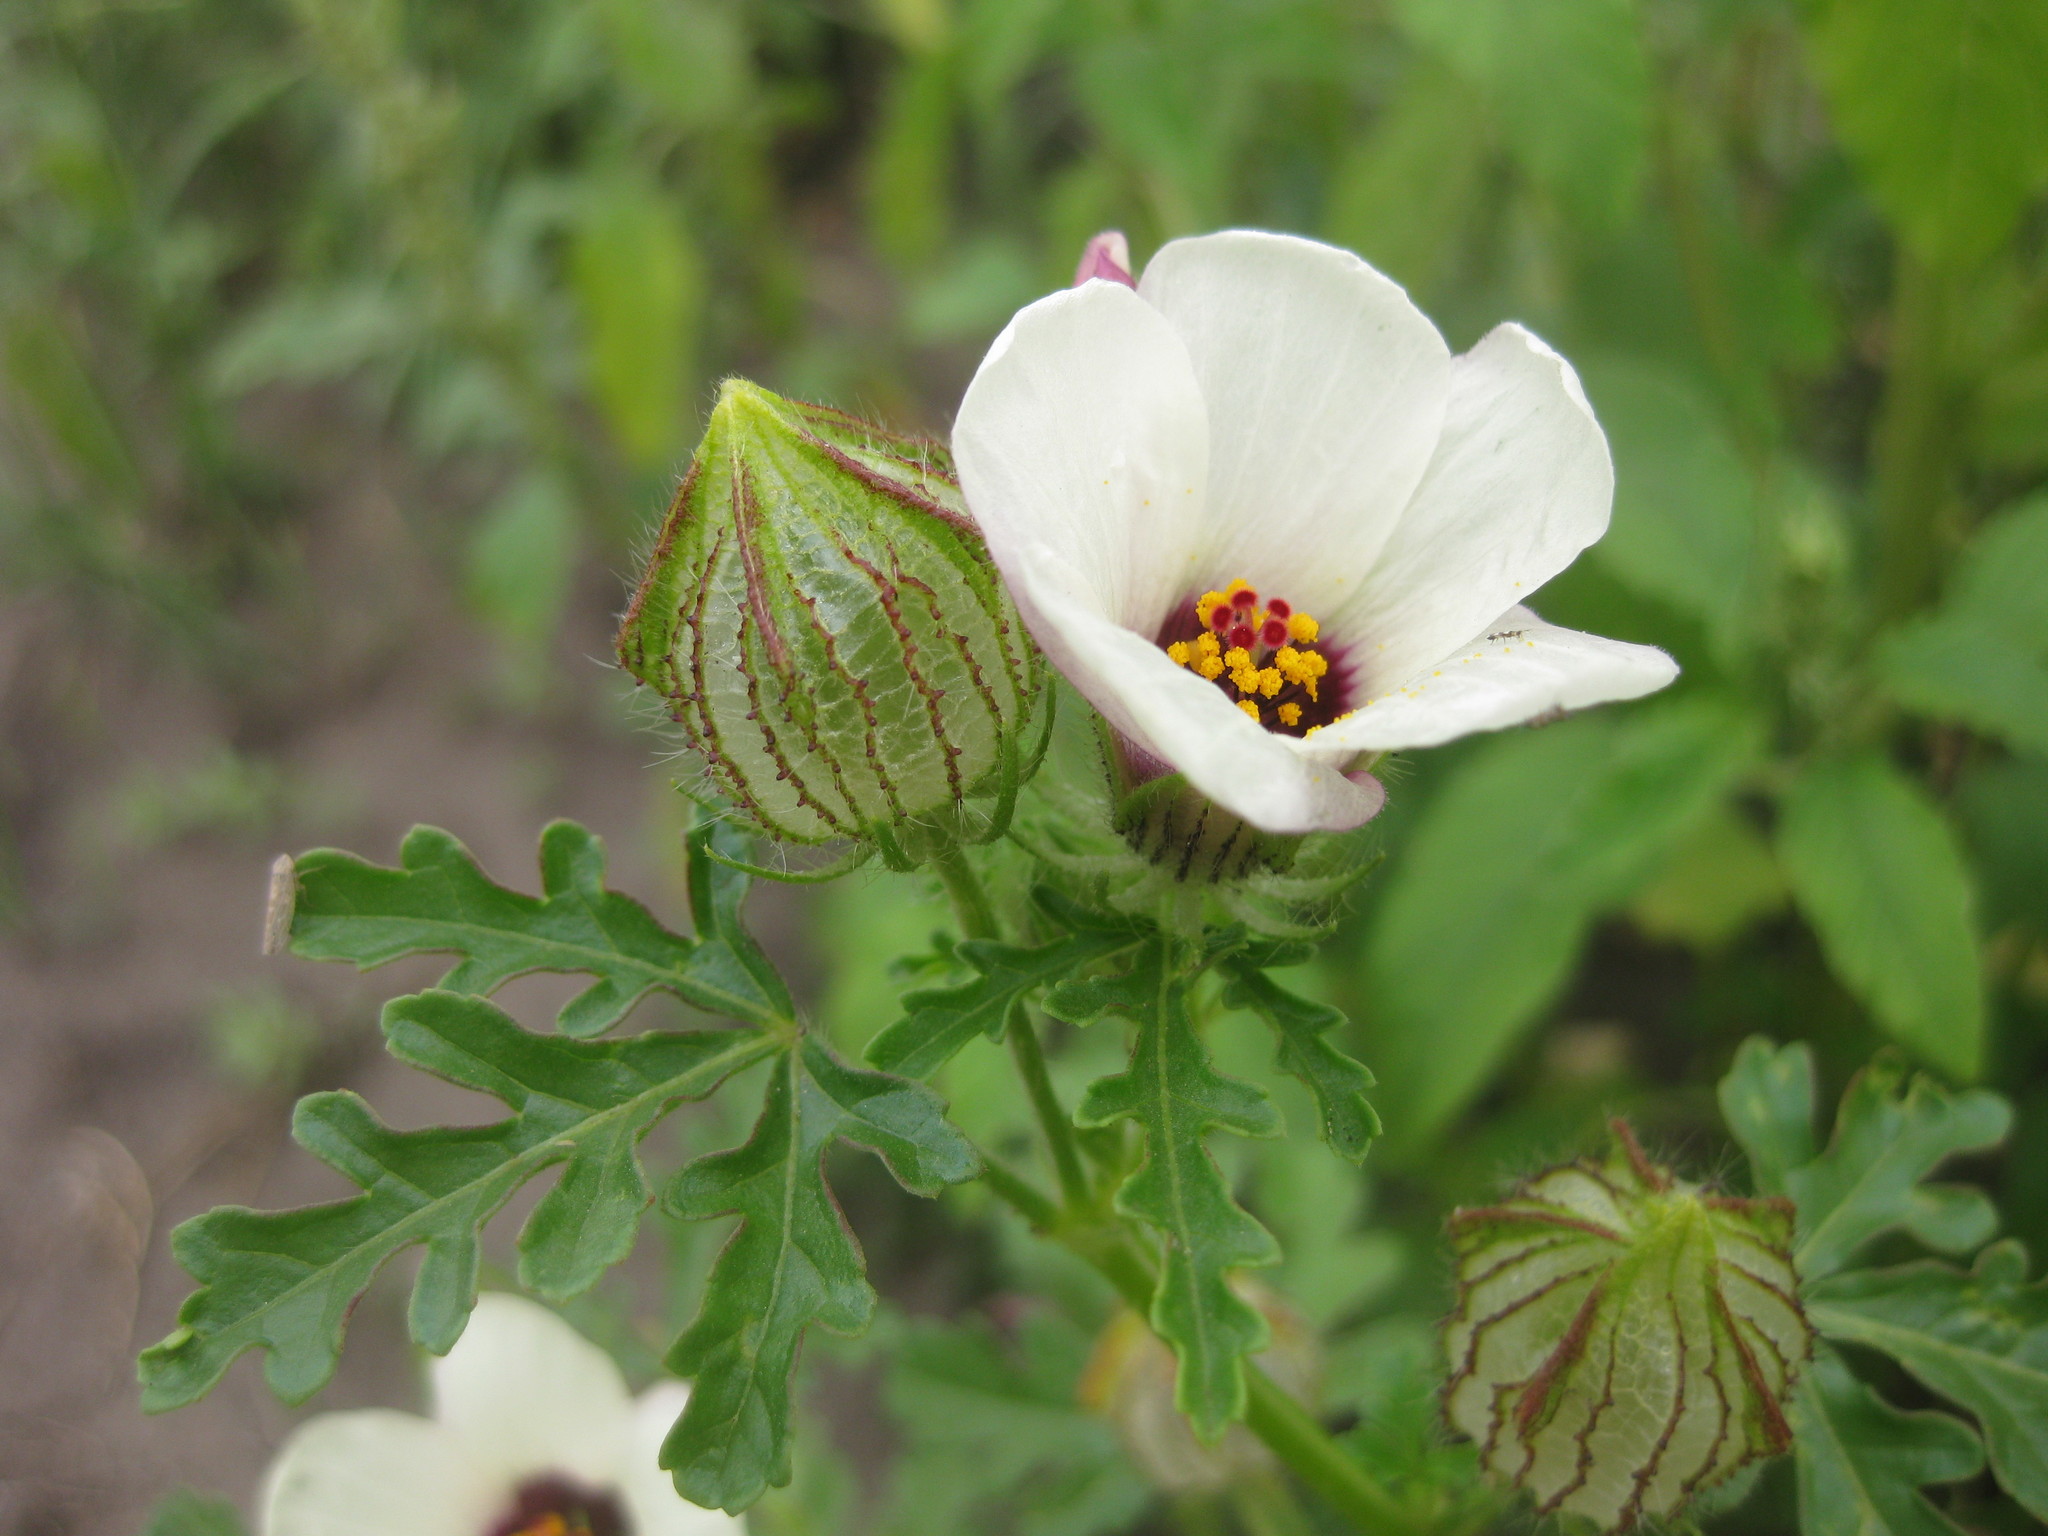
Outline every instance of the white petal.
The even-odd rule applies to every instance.
[[[623,1380],[611,1358],[549,1310],[524,1298],[502,1293],[481,1294],[465,1332],[447,1356],[431,1364],[431,1379],[437,1420],[485,1460],[515,1480],[552,1471],[601,1487],[614,1481],[634,1410]]]
[[[631,1450],[622,1468],[618,1486],[630,1513],[633,1536],[744,1536],[744,1521],[715,1510],[707,1510],[685,1500],[675,1490],[670,1474],[659,1468],[658,1459],[661,1443],[688,1400],[688,1388],[681,1382],[665,1381],[649,1389],[637,1402],[630,1440]]]
[[[1153,635],[1171,607],[1209,573],[1195,570],[1208,458],[1208,423],[1185,349],[1159,314],[1129,288],[1097,280],[1038,301],[1017,314],[986,355],[961,404],[952,438],[965,497],[1000,568],[1012,584],[1047,583],[1121,624]]]
[[[1320,616],[1353,594],[1424,474],[1443,422],[1450,358],[1441,336],[1398,286],[1349,252],[1299,238],[1254,231],[1233,231],[1168,243],[1148,264],[1138,287],[1185,343],[1209,415],[1209,568],[1200,575],[1204,588],[1239,576]]]
[[[1516,607],[1459,650],[1319,732],[1309,744],[1316,752],[1337,755],[1433,746],[1472,733],[1526,722],[1553,712],[1639,697],[1663,687],[1677,676],[1677,666],[1664,651],[1547,625],[1526,609]]]
[[[1303,754],[1297,740],[1270,733],[1234,707],[1214,684],[1175,664],[1156,646],[1054,592],[1033,593],[1034,631],[1046,646],[1076,658],[1064,672],[1113,725],[1154,756],[1171,765],[1212,800],[1263,830],[1282,834],[1344,829],[1362,824],[1378,811],[1385,797],[1376,783],[1351,783],[1328,754]]]
[[[477,1464],[459,1438],[438,1423],[396,1411],[368,1410],[318,1415],[300,1424],[271,1465],[261,1498],[258,1524],[263,1536],[481,1536],[511,1500],[512,1486]]]
[[[1365,694],[1383,692],[1451,651],[1503,610],[1523,601],[1605,531],[1614,478],[1603,434],[1568,363],[1522,327],[1506,323],[1452,363],[1449,404],[1440,441],[1421,483],[1355,600],[1319,616],[1332,640],[1344,645]]]

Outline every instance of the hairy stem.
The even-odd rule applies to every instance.
[[[982,1159],[982,1176],[994,1193],[1022,1215],[1037,1230],[1050,1233],[1059,1225],[1060,1208],[1034,1186],[985,1153]]]
[[[1089,1204],[1091,1196],[1075,1130],[1054,1089],[1033,1022],[1024,1007],[1013,1008],[1005,1034],[1032,1107],[1047,1142],[1064,1199],[1070,1210],[1078,1212]],[[933,861],[966,939],[999,937],[999,925],[985,887],[962,850],[954,845]]]
[[[1079,1212],[1091,1202],[1091,1193],[1074,1125],[1056,1096],[1030,1011],[1021,1005],[1012,1008],[1006,1034],[1010,1050],[1048,1143],[1064,1200],[1069,1210]]]
[[[965,939],[995,938],[999,936],[999,925],[985,888],[963,850],[955,844],[933,858],[932,865],[944,886]]]
[[[1254,1364],[1247,1371],[1248,1399],[1246,1425],[1292,1472],[1365,1533],[1406,1533],[1418,1530],[1418,1525],[1401,1505],[1352,1457],[1343,1450],[1304,1407]]]

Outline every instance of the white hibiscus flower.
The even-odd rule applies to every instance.
[[[547,1309],[514,1295],[482,1294],[465,1332],[447,1356],[431,1363],[432,1419],[385,1409],[320,1414],[299,1425],[271,1466],[262,1498],[260,1528],[265,1536],[744,1536],[743,1521],[683,1501],[657,1463],[658,1447],[688,1396],[682,1383],[664,1382],[634,1400],[612,1360]]]
[[[1663,687],[1677,672],[1664,652],[1546,625],[1521,604],[1607,528],[1613,473],[1604,438],[1570,365],[1521,326],[1505,323],[1457,358],[1398,286],[1350,253],[1300,238],[1236,230],[1167,244],[1131,286],[1120,239],[1091,242],[1078,285],[1021,310],[990,349],[965,396],[952,437],[966,499],[1034,635],[1055,663],[1128,742],[1139,777],[1175,770],[1209,798],[1266,832],[1296,833],[1356,826],[1378,811],[1385,793],[1360,767],[1382,752],[1425,746]]]

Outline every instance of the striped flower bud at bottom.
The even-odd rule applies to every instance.
[[[1039,661],[960,498],[949,457],[939,445],[890,433],[840,412],[783,399],[742,380],[727,380],[618,636],[618,655],[629,674],[658,691],[719,792],[767,835],[804,844],[849,839],[899,854],[927,826],[958,835],[961,806],[991,796],[995,829],[1028,766],[1030,731],[1044,708]]]
[[[1445,1402],[1451,1425],[1479,1443],[1484,1468],[1530,1492],[1544,1513],[1568,1511],[1611,1531],[1670,1514],[1753,1459],[1782,1453],[1791,1445],[1785,1402],[1812,1348],[1812,1331],[1799,1303],[1791,1250],[1794,1211],[1787,1200],[1717,1197],[1649,1162],[1624,1122],[1615,1121],[1613,1152],[1605,1162],[1581,1161],[1538,1174],[1497,1206],[1456,1211],[1448,1224],[1457,1264],[1457,1306],[1446,1329],[1450,1373]]]

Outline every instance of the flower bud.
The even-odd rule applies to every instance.
[[[1100,279],[1135,288],[1128,240],[1121,231],[1109,230],[1097,234],[1088,241],[1077,267],[1073,286],[1078,286],[1092,279]]]
[[[960,497],[948,455],[938,445],[886,432],[839,411],[785,400],[743,380],[727,380],[618,635],[618,655],[629,674],[659,691],[721,793],[768,835],[807,844],[847,838],[896,850],[921,826],[961,830],[951,813],[974,796],[994,795],[999,823],[1026,768],[1020,740],[1041,699],[1040,665]]]
[[[1650,1163],[1625,1124],[1615,1121],[1615,1150],[1604,1163],[1581,1161],[1538,1174],[1498,1206],[1455,1211],[1449,1225],[1457,1262],[1457,1306],[1447,1328],[1450,1373],[1445,1402],[1453,1426],[1479,1443],[1484,1468],[1532,1493],[1544,1513],[1565,1510],[1613,1531],[1666,1516],[1752,1459],[1782,1453],[1792,1442],[1784,1403],[1813,1345],[1791,1256],[1794,1211],[1787,1200],[1716,1197]]]

